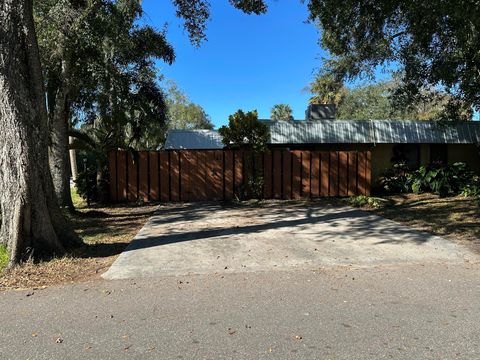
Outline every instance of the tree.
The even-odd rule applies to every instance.
[[[7,246],[10,253],[10,267],[20,260],[28,251],[37,253],[62,254],[66,247],[76,244],[78,240],[73,231],[68,225],[56,201],[48,163],[48,137],[47,114],[43,89],[43,79],[33,19],[32,0],[4,0],[0,5],[0,70],[0,119],[2,131],[0,131],[0,196],[1,214],[0,243]]]
[[[427,2],[382,0],[378,1],[357,1],[311,0],[309,4],[310,18],[321,27],[321,45],[330,51],[331,58],[324,63],[324,69],[338,79],[349,80],[362,76],[374,77],[375,69],[394,67],[402,71],[402,86],[395,95],[406,105],[414,104],[424,89],[441,88],[451,96],[445,110],[445,116],[451,119],[462,119],[471,117],[471,109],[480,109],[480,59],[478,55],[478,45],[480,41],[480,8],[477,1],[471,0],[446,1],[436,0]]]
[[[49,133],[43,75],[33,17],[33,0],[3,0],[0,4],[0,127],[0,198],[1,215],[0,243],[7,246],[10,256],[10,266],[18,262],[27,252],[41,253],[50,255],[62,253],[67,247],[78,243],[78,239],[67,223],[57,202],[48,163],[48,151]],[[185,25],[192,39],[203,40],[205,24],[208,19],[208,2],[200,0],[172,0],[178,9],[177,16],[185,18]],[[261,13],[267,11],[265,6],[261,0],[230,0],[233,5],[248,13]]]
[[[288,104],[277,104],[272,107],[271,112],[270,119],[273,120],[293,121],[293,116],[292,114],[293,112],[291,108]]]
[[[418,101],[415,106],[405,107],[400,104],[395,103],[392,95],[399,87],[398,82],[394,80],[390,80],[346,89],[343,99],[337,107],[337,119],[364,120],[374,119],[385,120],[436,120],[440,117],[448,98],[445,93],[435,92],[424,93],[422,102]]]
[[[346,95],[348,91],[344,85],[342,79],[336,79],[333,74],[326,74],[321,72],[316,76],[314,80],[310,85],[310,92],[314,94],[309,101],[312,104],[334,104],[338,107],[341,103]]]
[[[233,148],[250,149],[258,152],[266,150],[267,144],[270,138],[269,129],[267,125],[258,119],[258,114],[256,110],[245,112],[238,110],[237,112],[229,116],[229,122],[228,126],[223,126],[219,129],[219,133],[223,138],[223,143],[228,147]]]
[[[270,138],[270,134],[268,125],[258,119],[258,114],[256,110],[245,112],[239,110],[229,117],[229,121],[228,126],[222,126],[218,131],[223,138],[222,140],[226,147],[236,149],[248,150],[244,154],[244,171],[245,177],[244,186],[236,190],[236,196],[241,199],[246,197],[251,198],[251,197],[260,198],[263,196],[263,175],[260,168],[257,164],[260,157],[261,153],[267,150],[267,145]]]
[[[213,125],[209,116],[201,106],[191,102],[187,95],[182,92],[178,87],[176,83],[170,80],[168,86],[166,102],[168,111],[168,129],[213,129]]]
[[[160,59],[171,64],[174,58],[173,48],[166,42],[165,34],[145,25],[138,24],[142,11],[139,1],[129,0],[110,1],[106,0],[85,1],[81,0],[58,1],[50,0],[36,0],[34,10],[42,59],[51,140],[50,145],[50,167],[58,200],[60,205],[72,208],[69,179],[68,132],[72,125],[72,119],[92,124],[92,118],[101,118],[105,130],[111,131],[110,136],[129,136],[129,144],[139,140],[142,131],[147,131],[152,123],[165,123],[163,94],[156,84],[156,73],[153,60]],[[117,139],[116,145],[122,144],[124,139]]]

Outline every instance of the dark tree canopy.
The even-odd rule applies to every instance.
[[[413,102],[424,88],[439,87],[445,89],[452,97],[447,108],[449,115],[456,117],[468,116],[471,108],[480,109],[480,7],[477,0],[433,0],[429,1],[367,0],[356,1],[310,0],[309,5],[311,20],[316,21],[322,30],[321,44],[331,52],[331,58],[323,64],[325,69],[340,79],[350,79],[363,75],[373,75],[373,71],[379,67],[398,67],[402,74],[403,87],[396,94],[406,103]]]
[[[210,15],[210,2],[207,0],[172,0],[177,9],[176,15],[184,20],[184,26],[189,35],[191,41],[195,46],[199,46],[202,41],[206,40],[206,25]],[[254,14],[258,15],[267,12],[267,7],[263,0],[229,0],[230,3],[236,8],[248,14]]]
[[[223,137],[223,142],[227,147],[234,148],[239,148],[250,149],[256,151],[262,151],[266,150],[267,144],[270,138],[269,129],[267,125],[258,119],[258,114],[256,110],[246,112],[239,110],[234,114],[229,116],[229,122],[228,126],[222,126],[219,130],[220,135]]]

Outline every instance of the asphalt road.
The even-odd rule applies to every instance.
[[[0,359],[476,359],[480,358],[480,265],[466,262],[462,264],[388,265],[358,268],[349,266],[324,269],[245,273],[224,273],[135,280],[99,281],[39,290],[0,293],[1,322]]]

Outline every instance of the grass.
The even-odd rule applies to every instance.
[[[71,196],[73,204],[75,207],[76,208],[81,208],[86,206],[86,202],[78,193],[76,189],[77,188],[71,187]]]
[[[83,246],[74,249],[64,256],[45,261],[29,261],[12,269],[0,274],[0,290],[26,288],[38,288],[61,284],[85,281],[97,278],[107,269],[130,242],[146,221],[154,212],[158,206],[152,205],[117,205],[109,207],[95,207],[87,208],[85,202],[76,193],[72,193],[72,198],[76,207],[76,212],[68,216],[73,227],[83,242]],[[2,262],[4,249],[0,248],[0,270]]]
[[[9,259],[9,255],[5,246],[1,245],[0,246],[0,275],[2,272],[8,264]]]
[[[386,197],[384,205],[379,208],[373,209],[366,209],[377,214],[390,219],[436,235],[442,236],[463,244],[475,251],[480,253],[480,210],[477,198],[459,196],[443,198],[432,194],[404,194]]]

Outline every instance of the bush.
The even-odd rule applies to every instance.
[[[395,164],[392,169],[387,170],[380,180],[379,183],[381,190],[392,194],[416,192],[417,193],[431,192],[443,197],[451,195],[477,196],[480,195],[480,183],[479,179],[469,167],[464,163],[458,162],[451,165],[444,165],[440,163],[434,163],[427,166],[422,166],[418,170],[414,171],[409,170],[403,163]]]
[[[356,196],[350,197],[349,202],[351,206],[358,207],[363,207],[367,206],[375,208],[379,208],[382,204],[382,200],[379,198],[375,197],[371,197],[363,195],[359,195],[361,196]]]
[[[443,197],[451,195],[457,195],[463,192],[463,190],[469,188],[473,183],[475,176],[474,174],[465,163],[458,162],[451,165],[443,165],[433,164],[427,167],[423,166],[414,173],[414,180],[412,184],[412,191],[416,193],[431,192]]]
[[[392,168],[387,170],[384,174],[379,181],[379,186],[382,192],[397,194],[400,193],[408,193],[412,191],[413,174],[411,170],[410,170],[404,162],[394,164]]]

